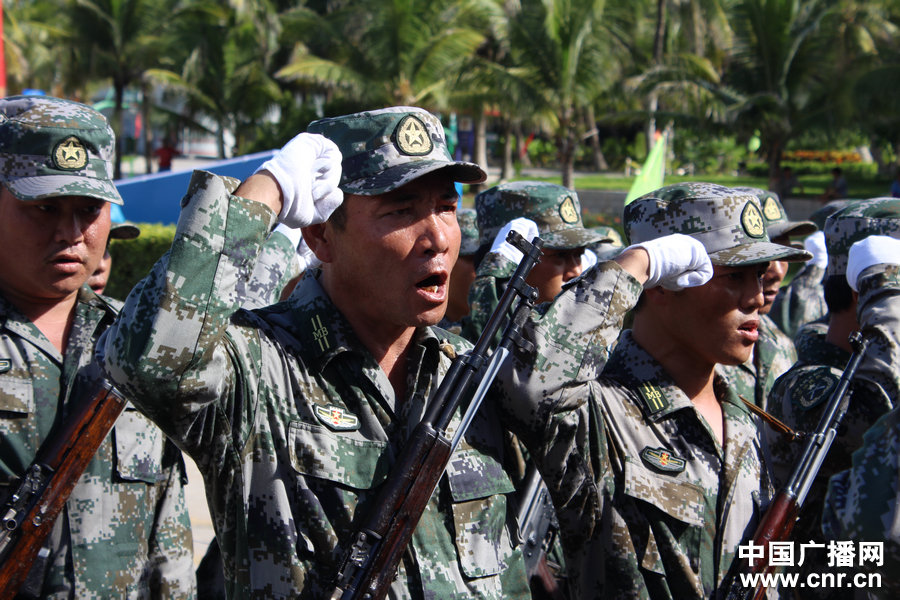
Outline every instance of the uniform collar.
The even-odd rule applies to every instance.
[[[288,348],[297,353],[309,364],[318,364],[322,369],[335,357],[344,352],[353,352],[367,357],[372,355],[359,340],[348,321],[333,303],[318,281],[319,270],[312,269],[305,272],[289,299],[285,302],[255,311],[268,321],[283,329],[299,342],[299,346]],[[439,340],[431,327],[421,327],[417,330],[415,342],[424,345],[428,351],[438,348]]]
[[[674,412],[686,408],[693,408],[692,402],[664,369],[662,365],[635,341],[630,330],[626,330],[621,335],[614,351],[604,370],[604,375],[611,376],[636,392],[641,409],[647,419],[654,422],[662,419]],[[715,375],[714,388],[719,401],[742,413],[750,413],[717,371]]]

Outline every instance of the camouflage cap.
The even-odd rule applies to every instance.
[[[369,196],[382,194],[400,187],[428,173],[444,168],[450,180],[465,183],[480,183],[486,180],[486,173],[476,164],[452,160],[447,146],[443,126],[435,116],[420,108],[401,106],[318,120],[309,124],[308,132],[320,134],[334,141],[342,154],[342,169],[340,188],[344,193]]]
[[[762,212],[766,222],[766,226],[770,239],[785,236],[789,237],[810,235],[818,229],[813,221],[793,221],[789,220],[786,212],[777,194],[771,191],[750,187],[734,187],[736,191],[755,195],[761,204]]]
[[[103,115],[84,104],[57,98],[42,96],[16,96],[0,99],[0,181],[21,201],[32,201],[61,196],[85,196],[123,205],[122,199],[112,181],[115,140],[114,133]]]
[[[587,247],[596,254],[599,260],[608,260],[614,258],[619,255],[626,245],[619,231],[613,227],[604,225],[600,225],[588,228],[604,238],[598,242],[590,245]]]
[[[838,200],[833,200],[827,203],[816,210],[810,216],[810,220],[815,223],[820,230],[824,231],[826,219],[833,214],[854,203],[860,201],[857,199],[842,199]]]
[[[846,275],[849,248],[856,242],[873,235],[885,235],[900,239],[900,198],[883,197],[853,202],[827,218],[824,229],[828,258],[827,275]]]
[[[689,234],[703,243],[713,264],[732,266],[750,265],[773,260],[792,261],[805,261],[812,257],[808,252],[773,243],[769,239],[759,201],[755,195],[739,192],[731,188],[709,183],[692,182],[666,186],[636,199],[625,207],[624,220],[627,236],[632,245],[674,233]]]
[[[491,243],[503,226],[515,218],[524,217],[535,222],[547,249],[572,249],[609,239],[583,226],[580,203],[575,192],[559,185],[537,181],[519,181],[499,185],[477,194],[475,202],[482,245]]]
[[[140,229],[134,224],[126,220],[121,208],[117,205],[111,205],[110,220],[111,222],[109,235],[110,239],[115,239],[128,240],[137,238],[140,234]]]
[[[479,232],[477,222],[476,209],[464,208],[457,211],[457,218],[461,232],[461,242],[459,254],[461,256],[473,255],[478,252],[479,244]]]

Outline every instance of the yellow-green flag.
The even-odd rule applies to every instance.
[[[629,192],[626,197],[624,204],[628,204],[638,197],[663,186],[667,140],[667,136],[662,134],[651,150],[642,168],[641,172],[636,178]]]

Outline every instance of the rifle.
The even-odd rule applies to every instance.
[[[531,582],[533,578],[537,578],[542,592],[554,600],[562,600],[564,596],[554,575],[550,570],[546,556],[547,550],[552,546],[555,535],[559,528],[555,511],[549,496],[549,491],[540,476],[535,466],[531,464],[524,479],[525,483],[520,502],[520,508],[517,519],[523,540],[523,552],[527,578]]]
[[[40,447],[33,461],[0,511],[0,598],[13,598],[24,583],[39,552],[56,519],[75,485],[126,405],[126,401],[110,384],[103,382],[98,390],[89,398],[79,404],[68,418],[60,423]]]
[[[396,573],[399,562],[452,454],[471,422],[499,369],[514,343],[524,348],[531,344],[521,336],[521,328],[531,311],[537,296],[537,291],[524,281],[540,258],[543,241],[537,236],[530,243],[515,231],[511,231],[506,240],[522,252],[523,256],[475,346],[470,352],[457,356],[430,401],[427,411],[405,445],[388,479],[382,486],[371,511],[364,520],[362,526],[351,537],[335,578],[335,588],[330,596],[331,600],[380,600],[384,598]],[[452,440],[447,437],[446,428],[476,375],[484,369],[484,373]],[[489,349],[503,319],[517,297],[521,297],[505,329],[498,348],[488,357]]]
[[[742,600],[762,598],[764,589],[756,578],[757,587],[744,587],[741,574],[757,577],[774,572],[775,568],[769,564],[769,543],[789,540],[800,510],[836,435],[839,426],[847,410],[847,402],[843,401],[870,341],[858,332],[854,332],[849,339],[853,352],[837,384],[832,390],[815,431],[809,434],[800,459],[794,468],[785,486],[781,488],[756,529],[751,544],[764,547],[763,556],[742,565],[736,556],[730,568],[730,586],[725,600]]]

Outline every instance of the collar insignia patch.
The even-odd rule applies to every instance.
[[[342,408],[332,405],[325,406],[317,405],[315,408],[315,414],[320,421],[332,430],[343,431],[356,430],[360,428],[358,417]]]
[[[683,459],[674,455],[664,448],[657,448],[653,449],[646,447],[641,451],[640,456],[645,463],[659,470],[670,473],[680,473],[685,469],[686,461]]]
[[[654,414],[666,408],[669,404],[659,387],[649,382],[642,382],[638,388],[638,392],[643,399],[650,414]]]
[[[11,360],[9,359],[0,359],[0,373],[4,373],[10,370],[11,368]]]
[[[56,167],[63,170],[78,170],[84,168],[87,163],[87,151],[83,143],[77,138],[73,136],[69,136],[58,144],[54,150],[53,155],[53,161]]]
[[[747,235],[753,238],[761,238],[765,237],[766,231],[762,215],[756,204],[751,201],[745,205],[741,215],[741,224]]]
[[[319,347],[322,352],[329,349],[330,345],[328,335],[328,330],[322,321],[321,315],[317,313],[311,318],[310,322],[312,326],[312,333],[314,341],[318,342]]]
[[[412,115],[408,115],[401,120],[396,129],[395,138],[395,142],[398,149],[404,154],[414,156],[423,156],[429,154],[433,149],[433,143],[425,125],[418,117]]]

